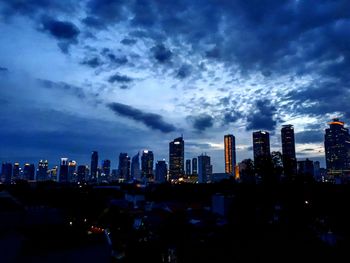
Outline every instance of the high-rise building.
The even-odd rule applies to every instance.
[[[34,164],[31,164],[27,163],[24,165],[23,172],[23,179],[26,180],[34,180],[35,178],[35,168]]]
[[[132,158],[131,167],[131,179],[135,180],[140,180],[141,178],[140,161],[140,156],[139,152]]]
[[[11,182],[12,172],[12,163],[4,162],[6,163],[2,163],[2,178],[5,183],[9,183]]]
[[[13,169],[13,180],[17,180],[20,179],[20,172],[21,168],[20,170],[20,165],[17,161],[15,164],[14,162]]]
[[[102,172],[106,178],[107,179],[109,180],[111,175],[111,161],[107,159],[105,160],[103,160],[102,165]]]
[[[295,145],[294,130],[293,125],[283,125],[281,130],[282,152],[282,158],[283,164],[284,174],[287,179],[290,179],[297,174],[297,163],[296,158]]]
[[[328,123],[330,127],[325,130],[325,140],[324,142],[325,148],[326,166],[328,171],[328,175],[335,176],[342,175],[349,172],[350,166],[350,137],[348,129],[344,127],[344,123],[338,119],[332,119],[334,120]]]
[[[258,177],[258,181],[268,182],[270,178],[268,177],[271,175],[272,169],[270,149],[270,146],[269,133],[265,131],[255,131],[257,132],[253,132],[253,143],[254,161],[255,171]]]
[[[68,182],[68,158],[61,158],[59,173],[59,182],[63,182],[64,183]]]
[[[148,150],[144,150],[142,153],[141,160],[141,179],[144,180],[149,180],[153,179],[153,167],[154,157],[153,152]]]
[[[97,180],[98,157],[98,153],[97,151],[93,151],[91,157],[91,165],[90,170],[91,176],[90,180],[95,181]]]
[[[305,181],[309,181],[313,180],[314,174],[314,165],[312,160],[310,160],[307,158],[306,160],[300,161],[297,162],[297,168],[298,178],[302,178],[304,182]]]
[[[76,161],[72,160],[68,162],[68,182],[71,182],[76,181],[77,171],[76,172],[77,166],[77,165]]]
[[[53,181],[56,181],[57,183],[58,179],[58,170],[59,170],[57,165],[56,165],[51,169],[49,171],[49,179]]]
[[[230,175],[235,176],[236,157],[235,142],[235,137],[231,134],[229,134],[224,136],[224,143],[225,163],[225,173],[229,174]]]
[[[197,158],[192,158],[192,175],[197,175],[198,173],[197,162]]]
[[[119,164],[118,168],[119,172],[119,179],[123,179],[125,181],[129,181],[130,179],[130,157],[126,154],[128,153],[120,153],[119,158]]]
[[[184,174],[184,142],[183,137],[180,137],[175,139],[169,143],[169,175],[170,179],[177,179],[183,176]]]
[[[86,181],[88,174],[88,167],[85,165],[79,165],[77,169],[77,182],[82,182]]]
[[[161,161],[157,161],[156,166],[156,172],[155,170],[156,175],[155,178],[156,182],[161,183],[166,182],[167,178],[167,165],[165,160],[159,160]]]
[[[321,170],[320,163],[319,161],[318,161],[314,161],[314,177],[316,181],[321,181],[320,168]]]
[[[39,181],[46,181],[48,178],[48,161],[46,160],[40,160],[38,164],[38,167],[36,176],[36,180]]]
[[[198,157],[198,182],[201,183],[206,183],[211,182],[212,172],[212,166],[210,162],[210,157],[205,154],[203,156],[203,154],[199,156]]]
[[[187,159],[186,162],[186,175],[189,176],[191,175],[191,159]]]

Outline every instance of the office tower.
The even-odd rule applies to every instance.
[[[235,175],[236,157],[235,142],[235,138],[233,135],[229,134],[224,136],[224,143],[225,163],[225,173],[226,173],[233,176]]]
[[[112,169],[111,174],[111,178],[112,182],[113,180],[117,180],[118,176],[118,169]]]
[[[205,154],[206,155],[201,154],[203,155],[198,156],[198,182],[201,183],[206,183],[211,182],[212,172],[212,166],[210,163],[210,157]]]
[[[187,159],[186,162],[186,175],[189,176],[191,175],[191,159]]]
[[[312,160],[310,160],[307,158],[306,160],[297,162],[297,167],[298,179],[304,181],[312,181],[314,176],[314,165]]]
[[[26,180],[34,180],[35,174],[35,168],[34,164],[31,164],[27,163],[24,165],[23,172],[23,179]]]
[[[282,151],[282,155],[284,174],[287,179],[291,179],[292,177],[296,175],[297,164],[296,159],[295,145],[294,130],[293,125],[283,125],[281,131]]]
[[[36,178],[37,181],[44,181],[48,179],[48,161],[46,160],[40,160],[38,164],[38,166]]]
[[[105,160],[103,160],[102,165],[102,172],[106,178],[107,179],[109,180],[111,175],[111,161],[107,159]]]
[[[5,183],[11,183],[12,171],[12,163],[4,162],[6,163],[2,163],[2,178]]]
[[[153,179],[153,165],[154,159],[153,152],[151,151],[145,150],[142,152],[141,161],[141,179],[144,180],[149,179]]]
[[[50,180],[58,182],[58,167],[57,165],[55,166],[51,169],[49,171],[49,176]]]
[[[61,160],[59,172],[59,182],[63,182],[64,183],[68,182],[68,158],[61,158]]]
[[[257,132],[253,132],[253,143],[254,161],[255,171],[258,177],[258,181],[269,182],[271,178],[270,177],[272,174],[272,167],[270,149],[269,133],[265,131],[255,131]]]
[[[344,172],[348,172],[350,168],[350,137],[348,129],[344,127],[344,122],[342,122],[338,119],[332,119],[334,120],[328,123],[330,127],[325,130],[325,140],[324,142],[325,148],[326,166],[328,171],[328,175],[334,176],[343,175]]]
[[[169,143],[169,175],[170,179],[177,179],[183,176],[184,174],[184,142],[183,137],[180,137],[173,140],[173,141]]]
[[[77,165],[76,161],[72,160],[68,162],[68,182],[72,182],[76,181],[76,175],[77,175],[76,173]]]
[[[86,181],[88,174],[87,168],[89,168],[85,165],[79,165],[77,169],[77,182],[82,182]]]
[[[140,161],[140,156],[139,152],[132,158],[131,167],[131,179],[134,180],[140,180],[141,178]]]
[[[197,165],[197,158],[193,158],[192,161],[192,175],[197,175],[198,173],[198,171],[197,168],[198,170]]]
[[[321,167],[320,169],[320,162],[318,161],[316,161],[312,164],[314,164],[314,177],[316,181],[321,181],[320,171]]]
[[[20,179],[20,166],[18,162],[16,162],[15,164],[14,162],[13,169],[13,180],[17,180]]]
[[[91,165],[90,170],[91,176],[90,180],[94,180],[93,181],[97,180],[97,176],[98,160],[98,153],[97,151],[93,151],[91,157]]]
[[[119,164],[118,168],[119,174],[119,179],[122,179],[127,182],[128,181],[130,180],[130,157],[126,154],[128,153],[120,153],[119,158]]]
[[[156,175],[155,178],[156,182],[161,183],[166,182],[167,180],[167,165],[165,160],[159,160],[161,161],[157,161],[156,166],[156,172],[155,170]]]

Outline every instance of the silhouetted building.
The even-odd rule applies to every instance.
[[[59,182],[63,182],[64,183],[68,182],[68,158],[61,158],[61,160],[59,172]]]
[[[107,159],[105,160],[103,160],[102,165],[102,172],[107,179],[110,179],[111,173],[111,161]]]
[[[88,170],[86,165],[79,165],[77,169],[77,180],[78,182],[82,182],[86,181],[86,180],[88,176]]]
[[[235,138],[233,135],[229,134],[224,136],[224,144],[225,164],[225,173],[231,175],[231,176],[235,176],[236,157],[235,142]]]
[[[23,179],[26,180],[34,180],[35,174],[35,168],[34,164],[31,164],[27,163],[24,165],[23,172]]]
[[[148,150],[144,150],[142,153],[141,160],[141,179],[144,180],[149,180],[153,179],[153,167],[154,157],[153,152]]]
[[[20,179],[20,166],[18,162],[16,162],[15,164],[14,162],[13,169],[13,173],[12,177],[13,175],[13,180],[17,180]]]
[[[141,178],[140,161],[140,156],[139,152],[132,158],[131,167],[131,178],[134,180],[140,180]]]
[[[76,173],[77,165],[76,161],[72,160],[68,162],[68,182],[72,182],[76,180]]]
[[[210,162],[210,157],[205,154],[206,155],[201,154],[203,155],[198,156],[198,182],[201,183],[206,183],[211,182],[212,178],[212,166]]]
[[[307,181],[312,181],[314,176],[314,165],[312,160],[310,160],[307,158],[306,160],[300,161],[297,162],[297,167],[298,177],[300,180]]]
[[[268,182],[270,178],[269,177],[271,174],[272,167],[271,161],[270,146],[269,133],[265,131],[255,131],[257,132],[253,132],[253,145],[254,159],[255,171],[258,177],[258,181]]]
[[[126,154],[128,153],[120,153],[119,158],[119,164],[118,168],[119,172],[119,178],[124,180],[125,181],[129,181],[130,179],[130,157]]]
[[[320,162],[318,161],[316,161],[312,164],[314,164],[314,177],[316,181],[321,181],[320,168],[321,170],[320,166]]]
[[[186,175],[189,176],[191,175],[191,159],[187,159],[186,162]]]
[[[240,162],[239,165],[239,178],[242,183],[256,184],[256,179],[253,160],[249,159],[245,159]]]
[[[198,167],[197,162],[197,158],[192,158],[192,175],[196,175],[198,174],[198,170],[197,165]]]
[[[90,179],[94,181],[95,180],[97,179],[97,175],[98,161],[98,153],[97,151],[93,151],[91,157],[91,165],[90,169],[91,177]]]
[[[37,181],[44,181],[48,180],[48,161],[46,160],[40,160],[38,166],[36,178]]]
[[[156,166],[155,174],[156,174],[155,178],[156,182],[161,183],[168,181],[167,180],[167,165],[165,160],[159,160],[161,161],[157,161]]]
[[[344,127],[344,122],[342,122],[338,119],[333,119],[333,121],[329,122],[330,128],[325,129],[325,143],[324,141],[325,148],[326,166],[328,171],[328,175],[336,176],[344,174],[349,172],[350,164],[350,137],[348,129]]]
[[[6,163],[2,163],[2,178],[5,183],[9,183],[11,182],[12,172],[12,163],[4,162]]]
[[[173,140],[173,141],[169,143],[169,175],[170,179],[177,179],[183,176],[184,174],[184,142],[183,137],[180,137]]]
[[[282,150],[282,158],[283,162],[284,174],[287,179],[291,179],[292,177],[296,175],[297,162],[296,161],[295,145],[294,130],[293,125],[283,125],[281,130]]]

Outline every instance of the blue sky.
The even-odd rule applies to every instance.
[[[281,150],[280,135],[281,125],[289,123],[295,127],[298,158],[310,157],[324,162],[323,133],[328,121],[336,116],[349,123],[350,17],[350,1],[331,1],[321,0],[316,5],[311,1],[223,0],[183,1],[123,1],[101,0],[74,1],[68,0],[9,0],[0,2],[0,100],[1,104],[0,161],[36,162],[43,157],[53,164],[57,162],[63,156],[88,164],[91,150],[98,150],[101,158],[112,159],[112,166],[116,167],[119,153],[126,152],[133,156],[139,150],[147,148],[154,151],[156,159],[168,159],[168,141],[184,134],[186,157],[191,158],[205,152],[211,156],[215,172],[223,172],[223,136],[229,132],[236,136],[238,161],[252,157],[252,130],[270,130],[272,150]]]

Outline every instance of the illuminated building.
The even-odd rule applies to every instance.
[[[141,179],[144,180],[149,180],[153,179],[153,167],[154,157],[153,152],[148,150],[144,150],[142,153],[141,160]]]
[[[266,182],[270,178],[268,178],[272,171],[271,162],[270,146],[269,133],[265,131],[255,131],[257,132],[253,132],[253,143],[254,161],[255,171],[258,177],[258,181],[262,180]]]
[[[50,180],[57,181],[58,181],[58,176],[57,178],[58,172],[58,167],[57,165],[55,166],[51,169],[49,171],[49,176]]]
[[[123,179],[125,181],[129,181],[130,179],[130,157],[126,154],[128,153],[120,153],[119,158],[119,164],[118,168],[119,174],[119,179]]]
[[[187,159],[186,162],[186,174],[187,176],[191,175],[191,159]]]
[[[102,172],[107,179],[110,179],[111,173],[111,161],[107,159],[105,160],[103,160],[102,163]]]
[[[91,165],[90,170],[91,176],[90,180],[94,181],[97,180],[97,176],[98,160],[98,153],[97,151],[93,151],[91,157]]]
[[[177,179],[183,176],[184,174],[184,142],[183,137],[180,137],[173,140],[173,141],[169,143],[169,175],[170,179]]]
[[[77,165],[76,161],[73,160],[68,162],[68,182],[72,182],[76,180],[76,175],[77,175],[76,173]]]
[[[197,158],[192,158],[192,175],[197,175],[198,174],[197,163]]]
[[[289,179],[293,176],[296,175],[297,164],[296,160],[295,145],[294,130],[293,125],[283,125],[281,130],[282,152],[282,158],[283,164],[284,174],[287,179]]]
[[[68,182],[68,158],[61,158],[59,173],[59,177],[58,181],[61,182],[65,183]]]
[[[329,175],[334,176],[348,174],[350,169],[350,139],[349,130],[344,127],[344,122],[342,122],[338,119],[332,119],[334,120],[328,123],[330,127],[325,130],[325,139],[324,143],[325,147],[326,167]]]
[[[211,182],[212,178],[212,166],[210,162],[210,157],[205,154],[203,156],[203,154],[199,156],[198,157],[198,182],[201,183],[206,183]]]
[[[86,181],[88,174],[88,167],[85,165],[79,165],[77,169],[77,182],[82,182]]]
[[[156,182],[161,183],[166,182],[167,178],[167,164],[165,160],[159,160],[161,161],[157,161],[156,166],[155,174],[155,178]]]
[[[36,176],[36,180],[39,181],[44,181],[48,179],[47,177],[48,175],[48,161],[46,160],[40,160],[38,164],[38,167]]]
[[[13,169],[13,180],[17,180],[20,179],[20,166],[18,162],[16,162],[15,164],[14,162]]]
[[[23,179],[26,180],[34,180],[35,174],[35,168],[34,164],[31,164],[27,163],[24,165],[23,172]]]
[[[141,175],[140,164],[140,156],[139,152],[132,158],[131,167],[131,178],[134,180],[140,180]]]
[[[11,182],[12,172],[12,163],[10,163],[4,162],[6,163],[2,163],[2,179],[3,179],[5,183],[9,183]]]
[[[225,173],[226,173],[233,176],[235,175],[236,157],[235,142],[235,138],[233,135],[229,134],[224,136],[224,143],[225,163]]]

